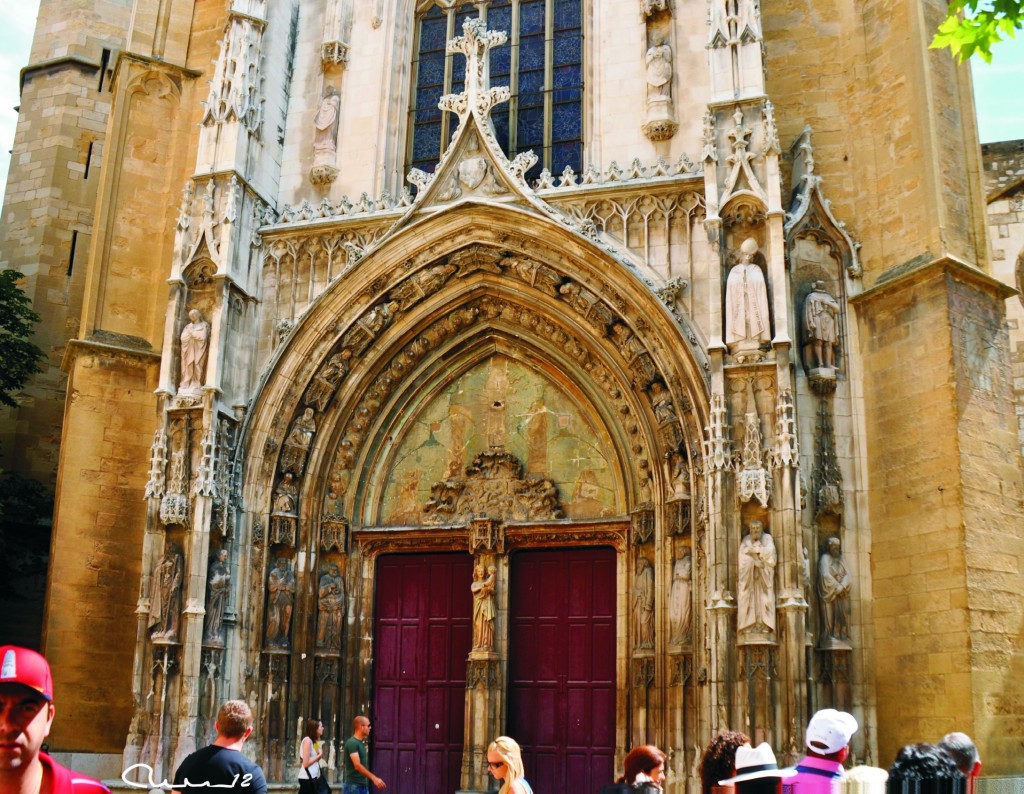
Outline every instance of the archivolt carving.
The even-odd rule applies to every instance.
[[[424,504],[424,513],[430,523],[447,525],[464,523],[483,517],[505,521],[529,521],[559,519],[564,517],[557,488],[549,479],[523,478],[521,464],[512,454],[496,451],[486,451],[477,455],[466,471],[465,479],[449,479],[432,485],[430,499]]]

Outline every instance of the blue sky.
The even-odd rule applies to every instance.
[[[1021,99],[1024,82],[1024,34],[1016,39],[996,46],[992,65],[988,65],[976,58],[972,63],[981,142],[1024,139],[1024,103]],[[28,63],[31,40],[40,0],[0,0],[0,118],[0,185],[5,185],[9,162],[9,152],[13,145],[17,114],[13,109],[19,102],[19,71]]]

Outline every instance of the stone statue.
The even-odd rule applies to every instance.
[[[754,520],[749,523],[749,533],[742,539],[739,549],[739,569],[737,601],[738,612],[737,631],[759,628],[775,631],[775,601],[774,572],[777,560],[775,547],[771,535],[763,531],[762,521]]]
[[[338,385],[348,372],[350,367],[349,360],[352,354],[351,349],[345,348],[338,353],[332,356],[316,375],[306,395],[305,403],[316,407],[321,412],[325,410]]]
[[[282,478],[274,495],[272,508],[273,506],[273,514],[294,515],[296,510],[296,499],[298,491],[298,487],[294,480],[294,475],[290,472],[286,472]]]
[[[808,369],[827,368],[835,368],[835,348],[838,342],[838,320],[840,309],[838,302],[824,290],[824,283],[816,280],[812,286],[812,290],[805,299],[803,316],[805,336],[807,344],[805,365]]]
[[[671,95],[671,90],[673,71],[672,63],[673,55],[671,48],[666,42],[650,47],[645,54],[646,74],[646,81],[648,85],[648,97],[667,97]]]
[[[841,543],[838,537],[833,536],[827,539],[826,549],[819,558],[817,586],[822,616],[821,637],[823,641],[829,638],[844,641],[849,640],[849,603],[851,582],[849,574],[841,556]]]
[[[173,642],[178,641],[178,631],[182,602],[182,594],[184,571],[184,558],[177,544],[168,541],[162,558],[157,565],[153,575],[149,616],[149,626],[152,639]]]
[[[205,372],[208,355],[210,324],[204,320],[202,313],[197,309],[193,309],[188,312],[189,322],[183,329],[180,336],[180,369],[179,394],[199,394],[205,382]]]
[[[228,549],[222,548],[212,554],[208,570],[206,600],[205,628],[203,642],[207,645],[223,646],[222,628],[230,586],[230,570],[227,564],[228,556]]]
[[[650,560],[642,556],[637,559],[636,574],[632,590],[632,610],[634,645],[634,649],[654,649],[654,571]]]
[[[692,617],[691,590],[692,568],[692,556],[686,552],[681,558],[675,561],[673,568],[673,576],[670,593],[669,608],[669,625],[670,633],[669,642],[673,644],[683,644],[689,636]]]
[[[689,470],[685,456],[678,450],[672,449],[666,452],[667,472],[672,490],[670,500],[676,500],[690,497],[690,481]]]
[[[761,269],[753,260],[759,248],[754,238],[747,238],[741,245],[741,260],[729,272],[726,289],[725,340],[731,352],[756,350],[771,340],[767,290],[764,274]]]
[[[331,564],[327,573],[323,574],[319,580],[318,597],[319,612],[318,616],[317,649],[333,651],[340,651],[343,618],[345,607],[345,586],[337,564]]]
[[[283,443],[282,453],[279,468],[282,473],[291,472],[301,475],[305,462],[305,458],[316,431],[316,426],[313,408],[307,407],[301,416],[295,420],[291,430]]]
[[[654,414],[657,422],[660,425],[676,422],[677,418],[670,393],[664,385],[659,381],[654,381],[650,387],[650,398]]]
[[[490,652],[494,651],[494,622],[496,613],[495,600],[496,566],[492,565],[487,568],[486,573],[482,564],[478,564],[474,569],[473,582],[470,588],[474,598],[473,619],[473,643],[472,650]]]
[[[335,166],[340,116],[340,99],[337,88],[333,86],[326,86],[314,122],[315,127],[313,149],[314,155],[313,166]]]
[[[284,557],[279,557],[268,578],[268,600],[266,634],[266,647],[287,649],[291,646],[289,636],[296,584],[290,561]]]

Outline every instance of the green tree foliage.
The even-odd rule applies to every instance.
[[[16,282],[23,276],[15,270],[0,271],[0,404],[15,407],[17,403],[12,395],[23,387],[29,376],[40,371],[39,361],[43,356],[43,351],[29,340],[35,323],[39,321],[39,315],[32,310],[29,298]]]
[[[1005,38],[1015,38],[1016,31],[1024,27],[1024,0],[951,0],[948,5],[948,15],[940,26],[930,46],[934,48],[947,48],[960,63],[977,53],[985,62],[991,62],[992,56],[991,47]]]

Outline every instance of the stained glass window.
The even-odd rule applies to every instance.
[[[441,95],[463,90],[465,61],[462,55],[447,55],[445,49],[446,40],[462,34],[463,20],[482,14],[488,29],[508,32],[509,43],[490,50],[490,85],[510,87],[512,99],[491,111],[498,139],[509,158],[531,148],[538,157],[538,163],[526,176],[535,179],[543,167],[558,175],[568,164],[578,173],[582,170],[583,111],[583,53],[582,0],[479,0],[473,3],[456,3],[452,9],[436,4],[417,16],[415,57],[413,65],[407,169],[414,167],[431,173],[453,135],[458,119],[436,108]]]

